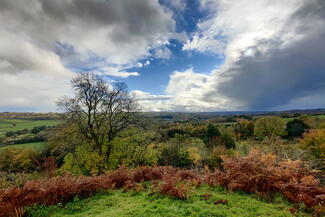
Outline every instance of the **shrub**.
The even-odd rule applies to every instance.
[[[190,157],[189,153],[185,148],[181,147],[181,145],[177,143],[169,143],[171,144],[167,144],[163,147],[159,160],[159,164],[162,165],[170,165],[175,167],[188,168],[192,167],[194,164]]]
[[[188,186],[186,183],[181,183],[179,178],[176,176],[171,175],[167,177],[166,177],[159,187],[159,193],[165,195],[171,196],[182,200],[187,198],[189,193]]]
[[[254,149],[247,157],[222,157],[224,162],[222,163],[224,170],[212,173],[206,177],[206,183],[213,185],[220,185],[232,190],[242,190],[249,193],[255,193],[264,196],[271,196],[278,192],[282,193],[285,196],[292,202],[303,203],[309,207],[320,206],[324,206],[325,192],[324,186],[319,186],[319,180],[313,177],[314,172],[308,169],[303,167],[301,161],[277,161],[276,156],[272,154],[264,154]]]
[[[0,169],[1,171],[10,172],[19,172],[26,171],[24,172],[32,171],[38,169],[38,163],[37,165],[40,155],[40,153],[30,148],[21,148],[9,147],[2,150],[1,149],[0,160]]]
[[[309,151],[314,157],[319,158],[325,158],[325,129],[314,129],[310,130],[303,135],[303,139],[301,141],[301,147],[304,149]]]
[[[228,155],[226,156],[232,156],[234,154],[232,150],[228,150],[225,146],[218,146],[214,148],[213,148],[207,161],[207,165],[208,165],[210,169],[214,169],[217,168],[221,169],[222,167],[222,163],[223,161],[222,156]]]
[[[11,187],[21,187],[28,181],[34,180],[40,178],[40,174],[35,172],[33,173],[14,173],[0,172],[0,189],[3,189]]]
[[[228,149],[231,149],[235,148],[235,141],[232,136],[229,132],[225,132],[227,133],[222,134],[221,139],[222,137],[221,144],[224,146]]]
[[[67,175],[59,177],[54,177],[47,180],[40,180],[30,181],[20,188],[15,187],[7,189],[0,189],[0,217],[8,216],[18,210],[23,211],[23,207],[37,203],[47,205],[51,205],[63,202],[67,202],[77,196],[83,197],[91,195],[102,189],[114,189],[121,188],[125,190],[134,189],[137,191],[143,187],[139,182],[152,181],[155,192],[182,199],[186,199],[189,195],[194,184],[198,185],[202,183],[206,183],[213,186],[220,185],[232,190],[240,190],[251,193],[255,193],[262,196],[272,196],[277,193],[281,193],[292,202],[303,203],[308,207],[312,207],[316,211],[321,213],[325,205],[325,188],[319,184],[319,180],[315,179],[313,175],[315,172],[303,167],[300,161],[278,161],[276,156],[272,154],[264,154],[259,151],[254,150],[247,157],[229,156],[223,156],[223,170],[217,170],[213,172],[203,171],[199,174],[190,170],[182,170],[171,167],[140,167],[132,170],[122,167],[114,171],[110,171],[104,175],[89,177],[82,176],[76,177]]]
[[[105,169],[107,165],[104,162],[103,157],[102,157],[97,153],[91,150],[90,146],[86,145],[83,145],[78,147],[74,153],[70,153],[66,155],[64,159],[64,163],[62,167],[62,170],[67,171],[75,175],[97,175]]]
[[[83,197],[91,195],[102,189],[115,189],[122,188],[126,190],[131,189],[138,189],[140,185],[136,184],[145,180],[163,180],[159,191],[165,194],[176,197],[181,199],[185,199],[187,195],[187,189],[185,188],[185,184],[178,184],[178,181],[182,181],[194,178],[193,172],[180,172],[179,174],[177,169],[170,167],[157,167],[153,168],[143,167],[133,170],[129,170],[124,167],[120,167],[120,168],[107,174],[93,177],[87,177],[83,176],[75,177],[67,175],[55,177],[45,180],[40,180],[30,181],[24,184],[24,186],[20,188],[15,187],[7,189],[0,190],[0,217],[4,217],[15,212],[15,210],[23,210],[23,207],[30,206],[35,203],[47,205],[53,205],[61,202],[65,202],[70,200],[77,196]]]
[[[157,146],[154,141],[158,138],[154,131],[140,129],[140,128],[130,128],[123,131],[120,136],[113,141],[112,155],[110,159],[109,169],[116,169],[120,165],[130,166],[133,167],[146,165],[148,166],[152,166],[156,164],[158,160],[158,153]]]

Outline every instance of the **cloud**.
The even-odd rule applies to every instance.
[[[139,76],[141,75],[137,72],[129,72],[125,71],[121,68],[118,66],[114,67],[106,67],[95,70],[91,70],[94,72],[100,75],[107,75],[116,77],[120,77],[125,78],[131,76]]]
[[[170,98],[170,96],[166,95],[156,95],[145,92],[138,90],[134,90],[129,94],[133,95],[140,105],[142,110],[147,111],[154,111],[156,112],[170,110],[169,105],[166,104]]]
[[[121,64],[126,64],[143,56],[148,54],[148,47],[160,40],[166,41],[171,35],[175,24],[171,14],[166,11],[159,5],[158,1],[138,0],[129,1],[125,0],[103,1],[74,0],[56,1],[32,0],[28,6],[9,0],[5,0],[1,2],[1,19],[7,21],[2,23],[2,27],[13,31],[17,34],[24,35],[30,40],[37,45],[51,49],[56,41],[63,42],[72,46],[80,51],[87,52],[92,52],[98,56],[106,57],[110,63]]]
[[[171,38],[179,36],[174,33],[175,23],[172,17],[172,13],[161,6],[157,0],[113,0],[109,1],[67,0],[59,1],[31,0],[26,4],[22,4],[16,1],[4,0],[0,2],[0,82],[0,91],[1,95],[0,110],[15,107],[38,108],[43,111],[56,109],[51,102],[64,92],[69,92],[69,80],[74,76],[73,72],[86,71],[94,71],[100,74],[118,77],[139,76],[139,72],[129,72],[125,69],[135,66],[138,60],[151,55],[151,50],[162,46],[159,42],[167,41]]]
[[[207,36],[200,36],[200,34],[198,33],[194,33],[191,40],[188,39],[186,43],[184,45],[182,49],[185,51],[197,51],[208,54],[223,54],[225,48],[225,44],[223,41],[215,39],[215,38]]]
[[[172,55],[172,53],[169,48],[165,47],[161,47],[161,48],[156,49],[153,56],[156,58],[163,59],[169,59]]]
[[[185,0],[172,0],[174,1],[169,1],[169,3],[171,6],[172,7],[176,9],[181,11],[186,9],[186,7],[187,5]]]
[[[144,110],[149,111],[189,111],[194,112],[211,111],[215,111],[217,107],[220,110],[227,110],[226,106],[230,104],[225,97],[215,95],[216,101],[206,101],[204,97],[206,91],[205,86],[210,83],[211,76],[194,72],[192,68],[190,68],[184,71],[175,71],[170,75],[170,79],[167,86],[165,90],[165,95],[154,95],[140,91],[133,91],[139,100],[139,103],[143,106]]]
[[[261,110],[285,108],[308,107],[313,99],[319,99],[319,95],[314,98],[315,93],[325,93],[325,48],[321,45],[325,44],[325,2],[321,0],[315,0],[305,1],[301,0],[275,1],[262,0],[256,1],[213,1],[207,0],[203,2],[203,7],[208,7],[212,17],[199,24],[200,37],[194,38],[184,46],[184,49],[195,49],[200,52],[205,52],[210,48],[209,43],[205,43],[207,38],[219,42],[226,41],[223,53],[225,57],[225,64],[210,74],[211,78],[201,90],[204,94],[202,100],[206,102],[212,102],[222,97],[227,99],[230,109],[238,108],[242,109]],[[315,100],[314,105],[323,105]],[[220,41],[220,37],[225,40]]]

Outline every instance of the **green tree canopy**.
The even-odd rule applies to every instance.
[[[281,136],[285,134],[285,123],[283,119],[279,117],[275,116],[264,116],[266,117],[262,117],[257,120],[254,127],[254,135],[260,138],[261,139],[266,137],[270,139],[272,139],[277,136]]]
[[[288,122],[286,127],[287,133],[287,137],[290,138],[297,137],[301,137],[305,130],[309,128],[308,125],[305,124],[303,120],[298,119],[294,119],[294,120]]]

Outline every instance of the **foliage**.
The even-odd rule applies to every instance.
[[[229,149],[235,148],[235,141],[232,134],[231,130],[227,128],[223,128],[225,129],[222,129],[221,134],[219,145],[225,146],[228,150]]]
[[[218,143],[218,136],[219,138],[221,134],[220,133],[218,129],[215,125],[211,124],[209,124],[207,128],[206,134],[205,141],[208,147],[212,148],[213,147],[217,145]]]
[[[257,120],[254,127],[254,135],[261,139],[265,137],[270,138],[268,139],[273,139],[277,136],[281,136],[285,134],[285,130],[284,132],[285,126],[285,122],[280,117],[274,116],[264,116],[266,117],[262,117]]]
[[[294,119],[294,120],[288,122],[286,127],[287,135],[288,138],[299,137],[301,137],[304,132],[308,129],[308,125],[305,124],[303,120],[298,119]]]
[[[222,168],[222,163],[223,161],[222,156],[232,156],[234,155],[233,151],[228,149],[224,146],[218,146],[214,148],[212,150],[208,160],[207,159],[207,163],[208,167],[212,169],[219,168],[219,169]]]
[[[75,153],[70,153],[65,156],[63,165],[62,166],[61,170],[70,172],[71,174],[78,175],[96,175],[100,173],[106,166],[106,165],[103,160],[103,157],[98,154],[97,152],[93,152],[90,146],[88,145],[77,146]]]
[[[19,173],[14,173],[0,172],[0,189],[3,189],[11,187],[21,187],[28,181],[34,180],[40,178],[41,176],[40,174],[35,172],[31,173],[23,173],[25,172]]]
[[[194,163],[191,159],[188,151],[180,146],[179,144],[175,143],[167,143],[169,144],[165,144],[161,152],[159,159],[159,164],[162,165],[170,165],[175,167],[188,168],[193,167]]]
[[[37,162],[39,154],[38,152],[32,149],[28,148],[21,148],[9,147],[11,148],[6,148],[2,150],[1,149],[0,160],[0,170],[2,171],[11,172],[32,171],[37,169]]]
[[[325,129],[313,129],[311,130],[310,130],[303,135],[303,139],[301,141],[301,147],[309,151],[315,158],[324,159],[325,157]]]
[[[238,119],[235,126],[234,131],[234,132],[236,136],[237,141],[241,140],[239,139],[245,139],[243,140],[250,138],[254,135],[254,123],[255,122],[244,119]]]
[[[303,203],[308,207],[312,207],[325,206],[325,187],[320,185],[319,180],[312,175],[315,172],[303,167],[300,161],[277,161],[276,156],[272,154],[264,154],[254,149],[247,157],[223,157],[223,171],[217,171],[206,176],[206,182],[211,185],[220,185],[232,190],[242,190],[249,193],[256,193],[262,196],[271,196],[278,192],[282,193],[286,197],[292,202]]]
[[[166,144],[160,144],[161,148],[161,152],[159,157],[159,161],[158,161],[160,165],[171,165],[175,167],[189,168],[195,166],[200,166],[202,161],[203,161],[207,158],[208,152],[206,147],[202,140],[197,138],[185,137],[181,135],[176,135],[176,138],[170,139]]]
[[[81,176],[77,177],[69,176],[62,176],[56,177],[46,180],[37,180],[28,182],[21,188],[16,188],[16,187],[3,190],[0,190],[0,209],[1,211],[0,216],[6,216],[11,213],[12,213],[17,209],[21,209],[26,206],[30,206],[37,203],[39,204],[52,205],[68,201],[78,195],[78,196],[82,197],[91,195],[102,189],[117,189],[121,188],[128,189],[133,189],[138,185],[134,184],[138,181],[149,180],[151,181],[156,179],[165,180],[167,177],[176,176],[178,180],[184,180],[191,179],[195,176],[190,172],[184,173],[173,168],[169,167],[163,167],[151,168],[145,167],[132,170],[128,170],[124,167],[122,167],[105,175],[90,177]],[[160,191],[164,192],[165,187],[161,187]],[[182,192],[183,188],[178,190]]]
[[[134,122],[135,113],[138,111],[137,105],[133,98],[129,95],[126,84],[122,82],[115,82],[110,86],[102,79],[93,73],[84,73],[79,75],[71,81],[72,87],[74,90],[74,97],[63,97],[57,104],[66,111],[66,119],[78,125],[78,133],[83,136],[92,147],[105,162],[109,162],[112,149],[112,141],[125,129]]]
[[[194,163],[194,165],[198,166],[200,165],[202,160],[202,156],[199,154],[200,150],[196,147],[192,147],[194,146],[190,147],[187,150],[187,151],[189,155],[190,160]]]
[[[261,196],[273,196],[277,193],[281,193],[292,202],[299,203],[303,203],[307,207],[312,207],[315,211],[320,212],[325,205],[325,188],[319,184],[319,180],[315,179],[313,175],[314,171],[304,168],[299,161],[277,161],[276,156],[271,154],[264,154],[258,151],[253,151],[246,157],[240,157],[236,156],[230,157],[223,156],[223,171],[218,170],[214,172],[204,170],[199,173],[189,170],[182,170],[170,167],[142,167],[131,170],[121,167],[104,175],[89,177],[81,176],[77,177],[69,176],[63,176],[51,178],[47,180],[37,180],[28,182],[21,188],[11,188],[4,190],[0,190],[0,209],[4,211],[0,215],[5,216],[16,209],[31,205],[36,203],[40,204],[51,205],[69,201],[77,196],[82,197],[88,196],[104,189],[124,189],[124,191],[133,189],[137,191],[143,189],[139,183],[151,181],[153,184],[153,191],[180,199],[187,199],[195,186],[197,187],[205,183],[211,186],[221,185],[231,190],[241,190],[250,193],[256,193]]]
[[[69,153],[65,156],[63,165],[61,170],[68,171],[73,174],[78,175],[82,174],[85,175],[96,175],[107,169],[115,169],[121,165],[134,167],[144,165],[150,165],[152,166],[156,164],[158,160],[158,150],[154,142],[156,135],[152,132],[143,130],[139,128],[131,127],[122,132],[120,136],[116,138],[112,143],[112,154],[109,162],[106,162],[103,157],[98,154],[98,152],[93,152],[92,148],[93,147],[87,144],[79,145],[74,152]]]
[[[51,156],[55,157],[58,165],[61,166],[63,163],[65,157],[68,153],[72,153],[76,151],[76,147],[81,146],[86,144],[85,140],[83,138],[78,131],[78,126],[74,123],[66,123],[57,126],[54,128],[46,132],[46,138],[48,142],[49,147]]]
[[[157,135],[154,131],[150,130],[144,130],[140,128],[133,127],[129,127],[129,128],[123,131],[112,143],[113,144],[111,160],[109,163],[109,168],[114,169],[120,165],[129,166],[134,166],[132,167],[147,165],[152,166],[156,164],[158,160],[158,151],[157,146],[155,143],[157,139]]]

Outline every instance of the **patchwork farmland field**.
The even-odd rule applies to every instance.
[[[53,126],[58,124],[62,122],[61,121],[55,120],[30,120],[12,119],[1,119],[0,122],[0,136],[3,136],[6,132],[10,131],[14,131],[26,129],[30,130],[31,129],[34,127],[43,126]]]

